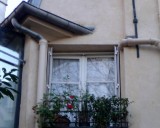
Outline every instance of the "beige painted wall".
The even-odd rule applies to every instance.
[[[95,31],[92,35],[80,37],[76,38],[76,42],[80,42],[84,44],[90,44],[88,43],[95,44],[106,44],[106,43],[110,44],[114,44],[118,41],[124,38],[124,21],[123,8],[123,4],[122,0],[42,0],[42,3],[41,8],[42,8],[55,14],[62,17],[67,19],[84,26],[91,26],[95,27]],[[66,42],[66,43],[70,43],[73,41],[68,41],[70,42]]]
[[[69,0],[42,0],[41,8],[42,8],[60,16],[85,26],[95,26],[95,31],[92,35],[79,37],[75,37],[51,42],[51,44],[60,44],[58,45],[68,44],[117,44],[126,36],[133,36],[134,34],[132,0]],[[131,116],[129,116],[130,128],[160,128],[160,121],[159,123],[160,116],[160,92],[160,78],[159,80],[160,72],[160,51],[156,48],[149,46],[145,47],[140,47],[140,58],[137,58],[136,52],[135,48],[125,48],[123,52],[121,52],[121,70],[122,92],[122,96],[127,97],[132,101],[134,101],[129,108]],[[135,0],[136,2],[137,13],[138,21],[138,32],[140,38],[155,38],[160,39],[159,18],[159,11],[158,0]]]
[[[59,39],[56,41],[51,41],[50,43],[54,48],[55,43],[58,48],[66,48],[62,45],[74,46],[78,44],[80,46],[85,46],[86,49],[90,49],[92,45],[100,44],[101,46],[106,45],[118,44],[121,40],[127,36],[134,35],[134,31],[132,9],[132,0],[42,0],[41,8],[51,12],[72,21],[85,26],[92,26],[96,28],[93,34],[84,36],[78,36],[67,38]],[[122,96],[127,97],[132,101],[134,101],[129,108],[131,116],[129,116],[129,122],[130,128],[160,128],[160,121],[159,123],[160,116],[160,77],[160,50],[151,46],[140,46],[140,58],[136,58],[136,52],[135,48],[125,48],[124,51],[121,51],[121,58],[120,62],[121,68]],[[24,67],[23,78],[22,99],[21,109],[20,128],[33,128],[34,119],[33,114],[31,108],[34,105],[36,96],[36,88],[38,53],[38,46],[35,42],[30,39],[26,39],[25,57],[28,61]],[[158,0],[136,0],[137,16],[139,21],[138,26],[138,32],[140,38],[160,38],[160,31],[159,27],[160,25]],[[29,99],[31,95],[34,99]],[[97,51],[101,51],[100,47]],[[27,101],[22,101],[27,98]],[[30,51],[34,51],[33,53]]]
[[[141,57],[137,59],[135,48],[125,48],[123,53],[121,54],[121,58],[123,55],[123,63],[122,67],[123,71],[123,76],[126,76],[123,80],[122,91],[123,96],[127,97],[131,100],[129,101],[134,101],[130,106],[129,108],[131,116],[129,116],[130,128],[151,128],[149,127],[155,128],[159,128],[160,126],[160,121],[159,123],[160,115],[160,92],[160,78],[159,80],[160,72],[160,50],[156,48],[150,47],[141,47],[140,53]]]
[[[34,128],[35,124],[35,116],[33,112],[32,108],[36,103],[37,99],[37,82],[38,58],[38,51],[39,47],[38,43],[33,40],[32,38],[28,37],[26,39],[24,55],[24,59],[26,62],[24,65],[23,69],[22,80],[22,90],[20,112],[20,119],[19,128]]]
[[[122,93],[124,97],[128,97],[131,101],[134,101],[130,106],[129,108],[131,116],[129,116],[129,118],[130,128],[159,128],[160,126],[160,121],[159,123],[160,115],[160,108],[159,110],[160,104],[160,78],[159,80],[160,72],[160,49],[150,46],[146,46],[148,47],[141,46],[140,49],[140,58],[137,58],[136,52],[135,48],[125,48],[123,52],[121,52],[121,67],[122,89]],[[137,14],[139,22],[138,24],[138,28],[139,38],[154,38],[159,39],[160,37],[159,25],[158,0],[136,0]],[[126,35],[130,35],[133,31],[132,18],[131,16],[132,10],[130,10],[130,6],[131,2],[126,0],[124,4],[125,10],[125,29]]]

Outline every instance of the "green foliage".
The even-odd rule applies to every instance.
[[[72,112],[77,111],[78,111],[77,117],[75,117],[79,124],[79,126],[88,126],[90,125],[90,121],[94,122],[92,125],[97,128],[102,128],[108,126],[109,126],[111,122],[113,125],[122,121],[126,121],[126,120],[128,113],[127,107],[128,109],[129,102],[128,98],[122,98],[116,97],[114,96],[110,98],[102,97],[96,97],[87,93],[86,93],[81,96],[70,95],[69,93],[65,92],[61,95],[57,95],[52,93],[50,94],[45,94],[43,99],[41,103],[39,103],[35,106],[33,108],[34,111],[37,116],[37,120],[40,128],[50,128],[55,127],[55,121],[57,121],[57,117],[64,117],[64,113],[68,113],[72,114]],[[61,111],[65,111],[66,112],[62,112],[63,114],[61,115]]]
[[[107,125],[110,121],[110,117],[111,105],[110,99],[103,97],[99,97],[95,99],[94,98],[93,104],[93,108],[94,112],[93,117],[95,123],[96,121],[96,127],[98,127],[98,126],[102,128],[102,127]]]
[[[94,96],[89,94],[90,93],[84,93],[82,96],[81,98],[80,96],[81,108],[79,111],[78,115],[79,121],[79,125],[82,126],[88,126],[89,125],[88,122],[90,122],[90,118],[92,117],[92,102],[91,102]]]
[[[19,93],[12,87],[13,84],[17,84],[18,82],[18,77],[16,75],[12,74],[18,70],[16,69],[12,69],[11,71],[7,72],[8,71],[4,68],[2,68],[3,73],[2,80],[0,80],[0,99],[4,98],[4,96],[6,96],[10,98],[12,100],[14,100],[13,92],[15,93]]]
[[[71,95],[69,93],[65,92],[64,91],[63,95],[57,95],[53,93],[45,94],[41,102],[37,104],[37,105],[33,107],[34,112],[37,116],[37,121],[40,128],[49,128],[56,127],[55,124],[56,126],[55,122],[59,120],[59,118],[63,119],[63,121],[65,121],[67,120],[67,116],[61,115],[60,111],[63,110],[65,110],[67,112],[76,111],[78,107],[77,96]]]
[[[49,126],[53,126],[52,120],[55,118],[55,114],[57,110],[58,112],[58,106],[55,107],[55,109],[56,111],[51,110],[51,106],[50,103],[52,99],[49,99],[49,95],[45,94],[47,95],[44,95],[42,102],[37,104],[37,105],[33,107],[34,112],[37,116],[38,114],[37,121],[39,125],[39,126],[49,128]],[[56,101],[56,99],[54,99],[55,101]],[[58,100],[57,98],[57,102]]]
[[[128,98],[122,98],[114,96],[110,98],[102,97],[94,98],[94,96],[92,101],[93,105],[93,109],[94,111],[93,118],[94,122],[96,122],[95,125],[97,127],[105,127],[111,123],[115,124],[121,121],[126,121],[127,116],[128,114],[128,110],[127,110],[129,103],[129,102]]]
[[[129,102],[128,98],[121,98],[113,96],[110,100],[111,100],[111,107],[112,105],[110,114],[111,120],[111,122],[116,123],[120,120],[125,120],[127,118],[128,112],[127,107],[128,109]]]

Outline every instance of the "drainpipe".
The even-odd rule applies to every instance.
[[[160,21],[160,0],[158,0],[158,13],[159,23]]]
[[[160,48],[160,40],[154,39],[126,39],[122,40],[119,44],[119,50],[123,50],[124,47],[135,47],[137,45],[152,45],[157,47]]]
[[[25,34],[26,34],[37,40],[38,40],[40,46],[39,47],[39,58],[38,73],[37,89],[37,102],[38,102],[43,98],[43,94],[46,90],[46,74],[47,58],[47,53],[48,43],[46,39],[41,35],[23,26],[19,24],[15,18],[11,18],[13,19],[11,21],[13,26],[18,30],[24,33]]]
[[[134,38],[138,38],[138,26],[137,28],[138,21],[136,11],[135,0],[132,0],[133,12],[133,22],[134,26],[135,34]],[[137,54],[137,58],[141,57],[140,56],[139,51],[139,47],[140,46],[136,45]]]

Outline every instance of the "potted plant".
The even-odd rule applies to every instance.
[[[37,104],[37,105],[33,107],[34,112],[36,115],[37,121],[39,128],[51,128],[55,127],[58,128],[65,127],[69,127],[70,121],[65,113],[63,113],[62,115],[61,110],[67,108],[65,109],[71,111],[74,107],[70,104],[68,98],[67,100],[66,95],[58,95],[51,93],[49,94],[44,94],[44,96],[41,102]]]
[[[93,114],[94,112],[93,116],[93,120],[95,123],[94,122],[95,127],[100,128],[104,128],[108,127],[110,120],[110,116],[111,106],[110,99],[109,99],[105,97],[96,97],[98,98],[94,98],[92,102],[93,104],[93,110],[94,110]]]
[[[114,96],[110,99],[111,103],[111,109],[110,114],[111,122],[110,120],[111,125],[110,128],[116,128],[123,127],[123,128],[126,126],[122,126],[123,124],[123,122],[125,122],[128,115],[128,110],[127,110],[129,103],[129,102],[128,98],[122,98]]]
[[[127,110],[129,103],[129,102],[128,98],[121,98],[114,96],[110,98],[102,97],[96,97],[98,98],[93,97],[92,102],[93,112],[92,119],[93,117],[94,126],[97,128],[127,128],[127,127],[126,123],[122,123],[125,122],[128,114],[128,110]]]
[[[39,128],[54,128],[52,127],[59,128],[66,128],[70,126],[70,122],[73,122],[73,117],[74,115],[76,119],[75,126],[84,127],[88,126],[92,126],[96,128],[127,128],[122,122],[126,121],[127,115],[128,115],[128,111],[127,109],[129,104],[129,100],[126,98],[122,98],[116,97],[114,96],[110,98],[102,97],[96,97],[87,93],[84,94],[80,97],[64,92],[64,93],[60,95],[53,94],[53,93],[49,94],[45,94],[44,97],[40,103],[33,107],[33,109],[37,116],[37,121],[39,125]]]
[[[81,99],[81,109],[78,113],[79,122],[79,126],[90,126],[90,122],[92,110],[92,104],[91,103],[92,95],[91,95],[87,93],[85,93],[85,95],[84,93],[80,99]]]

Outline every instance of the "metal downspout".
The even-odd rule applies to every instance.
[[[159,25],[160,27],[160,0],[158,0],[158,13]]]
[[[37,102],[39,102],[43,97],[43,93],[45,92],[46,88],[46,74],[47,58],[47,53],[48,43],[46,39],[41,35],[40,34],[33,31],[19,24],[15,18],[11,18],[13,19],[11,21],[13,26],[18,30],[24,33],[25,34],[26,34],[37,40],[38,40],[40,46],[39,49],[39,58],[38,73],[37,89]]]
[[[135,0],[132,0],[133,12],[133,22],[134,26],[135,34],[134,38],[138,38],[138,26],[137,28],[138,21],[136,11]],[[139,49],[139,45],[136,45],[137,54],[137,58],[141,57],[140,56]]]

